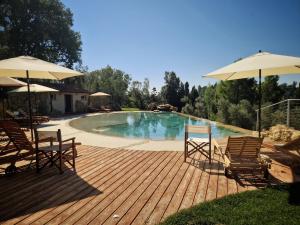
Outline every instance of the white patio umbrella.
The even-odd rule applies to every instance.
[[[54,92],[59,92],[58,90],[41,85],[37,84],[30,84],[30,92],[33,93],[34,93],[35,101],[35,105],[37,111],[37,93]],[[23,87],[25,86],[9,91],[9,93],[19,93],[26,92],[28,91],[27,86]],[[52,105],[52,100],[50,100],[50,104]]]
[[[20,81],[19,80],[8,77],[0,77],[0,87],[20,87],[28,85],[24,82]]]
[[[97,92],[90,95],[92,97],[101,97],[110,96],[112,95],[102,92]]]
[[[30,92],[30,85],[29,78],[50,79],[61,80],[63,79],[81,75],[84,75],[77,71],[73,70],[48,62],[33,57],[27,56],[18,56],[20,57],[11,58],[0,61],[0,77],[9,77],[22,78],[26,78],[27,82],[27,87],[29,108],[30,124],[32,138],[33,138],[32,123],[32,114]]]
[[[49,92],[58,92],[58,90],[51,88],[41,85],[37,84],[30,84],[30,92],[32,93]],[[25,92],[29,91],[27,89],[27,85],[25,88],[24,86],[10,91],[8,92],[10,93],[17,93]]]
[[[281,55],[272,54],[267,52],[263,52],[259,51],[259,53],[250,56],[237,61],[231,64],[221,68],[208,74],[202,77],[213,78],[221,80],[233,80],[247,78],[255,77],[259,77],[259,109],[258,122],[259,138],[261,131],[261,77],[264,76],[280,75],[293,74],[300,74],[300,58],[296,57]]]
[[[0,77],[0,85],[1,93],[2,107],[2,113],[3,119],[5,116],[5,103],[4,90],[2,89],[9,88],[13,88],[25,86],[28,85],[24,82],[20,81],[19,80],[8,77]]]

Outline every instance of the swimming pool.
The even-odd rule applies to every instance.
[[[184,128],[185,124],[198,125],[208,125],[210,122],[212,129],[212,137],[215,138],[230,136],[240,135],[241,133],[216,125],[215,123],[202,120],[198,120],[175,113],[170,113],[164,112],[160,113],[150,112],[124,112],[120,113],[111,113],[85,117],[73,120],[69,123],[72,127],[89,132],[112,136],[131,138],[136,138],[156,140],[184,140]]]

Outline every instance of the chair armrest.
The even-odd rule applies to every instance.
[[[73,137],[68,139],[62,140],[62,143],[70,141],[75,142],[75,137]]]
[[[223,149],[220,145],[219,145],[215,139],[212,139],[212,143],[214,147],[214,149],[217,149],[219,153],[222,157],[224,159],[225,152],[224,154]]]

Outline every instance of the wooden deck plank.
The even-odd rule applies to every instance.
[[[180,168],[178,172],[174,178],[171,182],[166,190],[163,194],[153,211],[149,218],[147,219],[147,223],[154,224],[155,224],[161,221],[161,219],[165,213],[166,209],[167,209],[172,198],[172,197],[177,189],[177,188],[184,176],[189,167],[189,164],[187,163],[183,163]]]
[[[25,208],[29,204],[33,204],[32,199],[38,199],[42,201],[43,197],[46,191],[49,195],[49,192],[58,192],[63,189],[66,185],[71,185],[74,178],[74,176],[69,176],[71,171],[67,171],[61,175],[56,172],[56,174],[40,182],[36,182],[34,185],[24,188],[12,195],[14,197],[18,195],[22,195],[22,198],[14,198],[2,206],[8,209],[12,206],[17,210],[19,206]],[[86,177],[81,173],[88,172],[87,175],[96,165],[91,158],[90,161],[85,161],[78,163],[77,168],[78,172],[77,173],[82,178]],[[94,164],[87,169],[86,165],[87,167],[90,163]],[[106,163],[105,160],[101,161],[100,159],[99,163]],[[112,154],[118,154],[111,152],[108,157],[112,156]],[[8,215],[5,210],[1,213]],[[52,185],[48,188],[50,182]],[[52,182],[55,180],[54,185]],[[28,200],[26,203],[26,199]]]
[[[32,172],[33,171],[27,172],[26,170],[26,178],[28,179],[24,179],[24,172],[14,175],[13,179],[9,180],[9,182],[7,182],[7,179],[0,179],[0,185],[2,189],[7,191],[7,194],[9,191],[13,192],[19,188],[20,187],[22,187],[27,184],[33,183],[40,177],[42,178],[47,177],[48,174],[52,172],[51,171],[47,171],[47,173],[42,173],[41,176],[36,176],[36,173]],[[98,147],[88,146],[82,150],[79,151],[80,153],[85,155],[84,160],[87,156],[86,155],[87,153],[91,153],[95,154],[96,153],[95,149]],[[82,157],[77,157],[76,160],[76,162],[78,162],[82,160]],[[99,151],[105,151],[101,149],[100,149]]]
[[[161,156],[159,161],[156,162],[156,167],[153,163],[152,168],[150,168],[141,176],[113,201],[107,198],[107,207],[104,206],[104,210],[100,211],[97,210],[98,215],[88,224],[104,224],[102,223],[110,224],[116,221],[110,221],[112,222],[106,221],[115,213],[120,216],[120,212],[119,207],[125,204],[129,209],[138,198],[157,177],[160,173],[170,162],[176,154],[176,152],[169,152],[165,156]],[[102,204],[103,206],[103,201]]]
[[[261,184],[258,178],[254,183],[242,186],[233,179],[228,179],[224,175],[222,162],[218,162],[220,155],[214,155],[213,164],[209,165],[207,159],[197,153],[194,161],[199,163],[183,163],[183,154],[179,152],[152,152],[118,149],[110,149],[88,146],[78,146],[77,171],[76,175],[70,171],[66,171],[63,175],[59,175],[56,168],[48,168],[37,175],[34,170],[22,173],[10,178],[0,176],[0,204],[0,217],[1,224],[88,224],[156,224],[169,215],[181,209],[186,208],[203,201],[210,200],[233,193],[254,189]],[[114,214],[118,214],[119,218],[113,218]]]
[[[60,224],[78,210],[85,205],[91,200],[92,200],[93,196],[88,197],[87,194],[85,190],[79,193],[80,197],[81,196],[79,201],[71,202],[72,203],[67,203],[56,208],[45,216],[38,220],[38,223],[41,219],[41,221],[46,222],[51,222],[51,224]],[[93,186],[99,190],[99,186],[112,179],[113,179],[114,175],[119,173],[121,171],[128,171],[128,166],[129,166],[133,163],[139,160],[143,160],[145,156],[145,154],[141,154],[137,152],[136,151],[136,155],[133,154],[131,158],[124,163],[122,162],[117,163],[113,166],[117,167],[117,169],[113,170],[115,168],[112,168],[113,172],[111,172],[103,178],[92,184]],[[83,198],[85,196],[87,196],[87,197]]]
[[[113,197],[115,194],[115,190],[117,189],[129,179],[134,179],[139,176],[154,162],[158,159],[159,155],[157,152],[144,152],[142,158],[133,162],[120,172],[119,172],[111,179],[99,186],[98,189],[104,193],[102,195],[94,196],[88,201],[83,200],[85,204],[79,203],[81,207],[74,213],[69,216],[64,222],[66,224],[71,224],[75,223],[83,217],[86,217],[86,214],[90,212],[98,203],[106,197],[111,194]]]
[[[154,192],[150,194],[150,192],[144,193],[143,193],[141,202],[147,202],[144,204],[135,204],[122,219],[120,222],[122,224],[142,224],[146,222],[148,223],[147,219],[155,208],[161,197],[165,192],[174,178],[178,173],[179,170],[183,164],[183,157],[182,153],[180,153],[180,157],[176,162],[172,169],[171,169],[163,180],[155,190],[153,190]],[[131,217],[131,212],[134,212],[135,218]],[[147,195],[147,194],[147,193],[151,195]],[[137,212],[138,214],[135,213]]]
[[[163,219],[172,214],[178,211],[188,188],[189,184],[190,183],[195,171],[196,167],[188,163],[188,168],[184,176],[178,186],[170,201],[168,206],[163,215],[162,218]],[[198,160],[200,156],[201,155],[197,152],[195,155],[193,160]]]
[[[205,198],[207,190],[209,179],[210,173],[209,175],[211,165],[209,164],[208,160],[205,160],[204,163],[203,169],[200,181],[199,182],[196,195],[193,203],[194,205],[205,201]]]
[[[65,179],[66,177],[69,178],[69,171],[65,171],[65,173],[59,176],[52,176],[58,174],[58,170],[50,170],[44,169],[40,174],[36,174],[35,170],[30,172],[30,173],[35,175],[36,179],[32,180],[30,184],[31,185],[25,185],[21,188],[15,188],[12,182],[12,190],[6,190],[7,192],[6,191],[7,196],[2,199],[1,198],[0,204],[5,204],[9,199],[14,198],[14,197],[19,195],[23,195],[24,199],[26,197],[23,193],[29,194],[34,193],[36,187],[40,189],[41,185],[46,184],[54,180],[58,182]],[[88,170],[90,165],[88,163],[86,159],[84,161],[78,160],[77,164],[76,165],[77,173],[83,172],[80,170]],[[97,150],[93,156],[93,157],[102,156],[103,153],[99,151],[98,153]],[[105,158],[115,153],[107,151],[103,156]],[[44,171],[47,176],[48,177],[44,177]],[[14,204],[14,202],[9,201],[9,202]]]
[[[25,224],[31,223],[36,220],[37,224],[41,223],[45,223],[47,222],[56,215],[62,210],[66,208],[66,204],[67,206],[70,201],[70,204],[74,204],[75,202],[84,198],[92,197],[98,194],[101,194],[100,190],[97,189],[96,186],[99,182],[104,182],[107,180],[102,178],[105,177],[112,173],[112,170],[120,166],[119,171],[122,167],[121,166],[122,164],[126,165],[126,161],[131,163],[130,158],[135,154],[129,151],[125,153],[127,154],[121,156],[105,165],[104,167],[95,172],[92,172],[93,176],[87,181],[90,188],[84,188],[79,185],[75,190],[77,192],[63,193],[62,196],[64,197],[57,197],[53,200],[51,205],[57,206],[53,208],[42,210],[32,215],[28,219],[21,221]],[[71,201],[69,200],[75,197],[75,201]]]
[[[127,204],[127,201],[122,204],[116,211],[116,214],[120,216],[118,219],[118,224],[130,224],[134,219],[143,207],[148,201],[152,196],[154,192],[161,184],[167,177],[169,173],[173,168],[180,158],[181,154],[176,152],[169,163],[164,167],[154,179],[151,184],[147,185],[144,186],[146,186],[144,191],[137,190],[134,198],[130,200],[133,204]],[[112,224],[116,222],[116,220],[111,217],[106,221],[105,220],[105,224]]]
[[[41,171],[41,173],[37,174],[36,173],[35,169],[22,173],[18,174],[16,178],[8,179],[4,178],[0,180],[5,181],[10,186],[7,188],[3,187],[8,198],[8,195],[11,199],[15,193],[16,194],[19,195],[18,191],[23,191],[25,187],[26,188],[32,189],[32,185],[36,185],[37,183],[44,182],[48,181],[48,179],[52,180],[52,176],[58,174],[57,170],[50,170],[46,169]],[[105,154],[105,150],[101,151],[95,151],[98,148],[92,147],[89,149],[94,151],[88,154],[87,153],[87,157],[92,153],[95,155],[101,153],[101,152]],[[80,157],[75,159],[78,165],[76,165],[77,169],[79,168],[82,163],[81,162],[82,160],[86,161],[85,157]],[[6,198],[4,198],[0,200],[1,201],[0,205],[2,204],[2,201],[6,203]],[[24,179],[24,176],[26,176],[26,179]]]
[[[219,162],[218,170],[219,172],[217,186],[218,184],[217,193],[217,198],[223,197],[224,196],[228,194],[228,184],[227,180],[229,180],[225,177],[223,163],[221,162]]]
[[[84,188],[88,189],[86,183],[90,179],[94,179],[101,175],[102,170],[106,170],[115,163],[113,160],[104,161],[100,160],[93,163],[93,167],[89,170],[88,170],[83,173],[80,171],[77,173],[81,176],[79,180],[77,176],[69,176],[66,182],[55,183],[59,188],[53,185],[49,191],[46,187],[44,191],[38,191],[39,195],[43,196],[43,194],[47,194],[48,198],[35,196],[28,198],[29,202],[31,200],[30,204],[33,204],[34,206],[27,208],[31,211],[36,211],[44,206],[48,208],[52,206],[54,202],[56,206],[58,203],[54,201],[58,198],[61,202],[68,194],[72,194],[68,188],[70,185],[74,190],[79,191]],[[35,217],[37,213],[38,215],[44,212],[40,211],[32,215],[30,215],[31,219]],[[26,215],[18,218],[19,220],[24,219]],[[38,199],[35,201],[31,201],[33,199]],[[64,193],[69,192],[71,193]],[[60,197],[63,196],[63,198]],[[86,163],[88,162],[83,162]],[[59,176],[61,175],[56,175]]]
[[[186,208],[188,208],[192,206],[196,195],[199,181],[201,179],[201,175],[202,173],[205,160],[205,156],[204,156],[201,154],[197,160],[195,165],[192,165],[196,167],[195,170],[194,174],[189,184],[189,186],[185,194],[182,202],[179,208],[179,210]]]
[[[146,163],[144,165],[139,171],[128,178],[125,182],[120,185],[115,189],[113,194],[108,196],[104,196],[101,198],[97,198],[97,205],[82,217],[77,223],[84,224],[91,223],[94,218],[100,213],[104,210],[108,208],[109,211],[112,208],[116,207],[116,205],[121,204],[131,192],[135,190],[143,181],[145,179],[166,159],[170,154],[170,152],[162,154],[158,154],[153,160]],[[101,217],[98,217],[99,225],[103,222]],[[106,215],[103,216],[107,219]],[[104,211],[104,213],[108,211]],[[97,224],[97,220],[95,223]]]
[[[220,156],[218,155],[213,155],[212,163],[210,167],[209,178],[206,194],[205,199],[205,201],[209,201],[215,199],[217,196],[218,181],[219,171],[219,162]]]

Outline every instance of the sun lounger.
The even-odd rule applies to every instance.
[[[35,150],[32,144],[33,144],[27,137],[24,131],[20,128],[19,124],[13,121],[0,121],[0,126],[3,130],[5,133],[7,137],[7,144],[2,151],[3,155],[2,153],[0,160],[0,164],[11,164],[5,169],[5,173],[9,175],[17,172],[16,163],[17,161],[24,160],[30,158],[30,160],[29,167],[34,157]],[[12,143],[12,148],[7,149],[10,143]]]
[[[227,145],[223,156],[225,167],[225,175],[227,176],[231,175],[231,174],[235,176],[239,173],[248,172],[252,173],[257,171],[263,174],[266,179],[268,176],[268,168],[270,168],[270,163],[266,158],[261,157],[260,152],[261,146],[264,138],[261,138],[246,136],[244,137],[228,137]],[[223,152],[220,149],[219,152]],[[214,146],[217,147],[219,146]]]
[[[32,115],[32,119],[34,123],[39,124],[47,122],[49,122],[49,117],[47,116],[38,116],[34,115],[33,117]],[[29,119],[29,115],[23,110],[21,109],[17,110],[19,111],[19,113],[22,117],[27,118]]]

